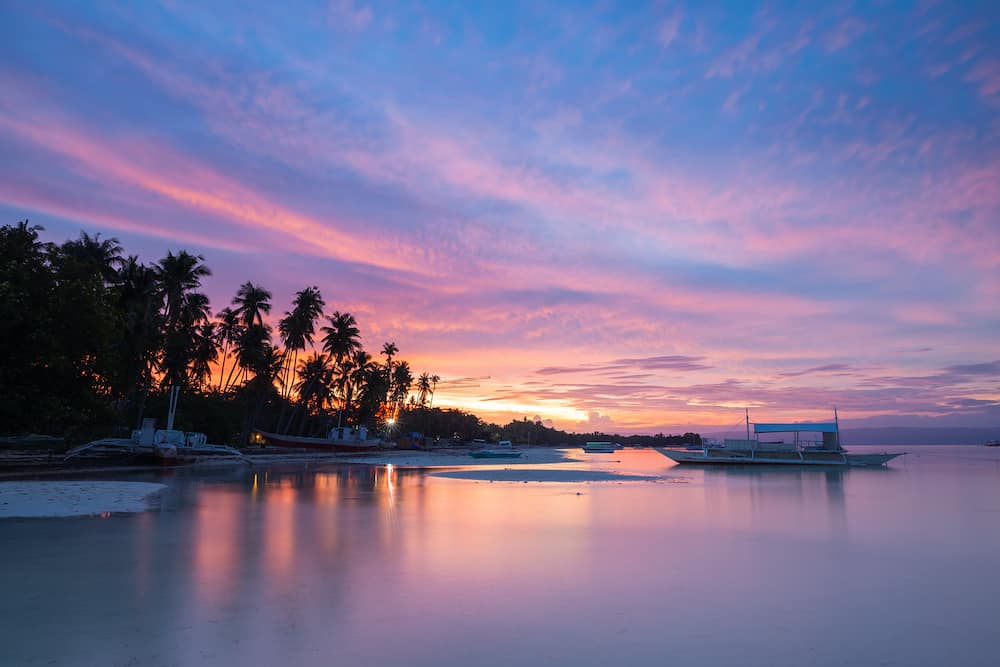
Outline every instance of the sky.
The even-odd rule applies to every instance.
[[[92,3],[0,1],[0,221],[29,219],[56,241],[100,231],[149,263],[178,248],[203,254],[213,273],[205,288],[219,310],[247,279],[271,289],[279,318],[298,289],[317,284],[332,309],[355,314],[370,352],[393,340],[414,370],[441,375],[434,405],[467,409],[493,421],[534,417],[572,431],[671,432],[739,425],[746,406],[759,421],[839,417],[859,425],[1000,426],[1000,5],[994,2],[749,3],[733,2],[470,3],[333,1]]]

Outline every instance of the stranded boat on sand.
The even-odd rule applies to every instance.
[[[331,429],[326,438],[308,437],[278,434],[257,430],[252,433],[251,440],[252,444],[264,444],[281,447],[316,449],[335,452],[359,452],[372,451],[385,446],[379,438],[368,438],[367,428],[363,427],[358,428],[336,427]]]
[[[614,453],[621,446],[611,442],[600,441],[602,442],[586,442],[581,449],[586,453]]]
[[[722,448],[705,446],[699,450],[677,450],[657,448],[660,453],[678,463],[715,464],[753,464],[776,465],[866,467],[883,466],[903,453],[851,454],[841,447],[839,435],[839,421],[835,413],[835,422],[781,423],[753,423],[754,438],[750,438],[750,421],[747,413],[747,439],[726,439]],[[780,440],[761,441],[760,434],[789,434],[793,436],[791,442]],[[823,435],[820,441],[806,441],[799,436],[803,433],[818,433]]]

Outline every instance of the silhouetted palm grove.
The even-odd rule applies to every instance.
[[[502,428],[460,410],[434,408],[432,399],[441,377],[424,372],[417,379],[393,342],[384,342],[376,358],[362,348],[360,329],[353,315],[337,310],[330,312],[318,286],[308,286],[299,291],[273,331],[268,322],[272,309],[272,293],[249,280],[239,287],[230,304],[214,313],[201,282],[212,274],[201,255],[171,251],[151,266],[125,254],[117,239],[85,234],[60,245],[39,240],[40,228],[25,221],[0,227],[0,337],[4,344],[0,375],[0,434],[37,433],[78,439],[127,433],[146,417],[165,418],[170,387],[182,389],[175,428],[204,432],[212,442],[243,445],[254,428],[300,435],[325,435],[333,426],[365,426],[380,430],[392,422],[397,433],[417,431],[430,436],[499,439],[535,444],[580,444],[592,436],[566,433],[531,420],[514,421]],[[662,444],[664,436],[623,438],[635,444]],[[690,441],[698,436],[688,433],[677,441]]]
[[[320,288],[311,285],[298,292],[274,331],[268,323],[273,295],[264,287],[249,281],[240,286],[231,303],[215,314],[201,283],[212,274],[201,255],[171,251],[153,265],[142,264],[136,256],[126,256],[117,239],[84,234],[60,245],[39,240],[40,227],[24,222],[0,227],[0,334],[5,342],[5,359],[0,368],[0,431],[83,435],[117,426],[122,431],[136,427],[145,415],[163,418],[168,387],[182,387],[178,427],[204,431],[220,442],[244,441],[252,428],[308,435],[324,433],[334,424],[380,427],[390,418],[413,422],[415,410],[426,422],[437,377],[424,373],[415,394],[413,373],[393,342],[383,344],[378,360],[363,349],[355,316],[338,310],[328,314]]]

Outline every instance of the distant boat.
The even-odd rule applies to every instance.
[[[985,443],[985,446],[990,447],[1000,447],[1000,440],[990,440]]]
[[[369,439],[366,427],[354,428],[345,428],[341,427],[331,429],[326,437],[308,437],[277,434],[258,430],[254,431],[251,437],[251,442],[255,444],[265,444],[279,447],[317,449],[334,452],[360,452],[376,450],[383,446],[379,438]]]
[[[500,440],[495,448],[486,448],[470,451],[469,455],[474,458],[486,458],[504,459],[521,458],[522,452],[514,449],[511,440]],[[472,442],[480,445],[485,445],[487,441],[477,439]]]
[[[610,442],[588,442],[584,444],[582,448],[585,453],[613,453],[621,446]]]
[[[487,449],[469,451],[469,456],[479,459],[483,458],[496,459],[508,459],[519,458],[522,456],[522,452],[517,450]]]
[[[705,446],[698,451],[657,448],[660,453],[678,463],[711,464],[742,464],[870,467],[883,466],[903,453],[861,454],[851,454],[841,447],[839,435],[839,421],[835,413],[835,422],[781,423],[753,423],[754,438],[750,439],[750,423],[747,411],[747,439],[725,439],[724,448]],[[760,441],[760,434],[789,434],[793,436],[791,443],[780,440]],[[822,439],[816,443],[799,438],[802,433],[822,433]]]

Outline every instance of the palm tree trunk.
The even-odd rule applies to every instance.
[[[223,382],[225,375],[225,363],[228,356],[229,346],[229,341],[227,340],[225,344],[220,367],[219,388],[220,393],[224,391],[223,386]]]

